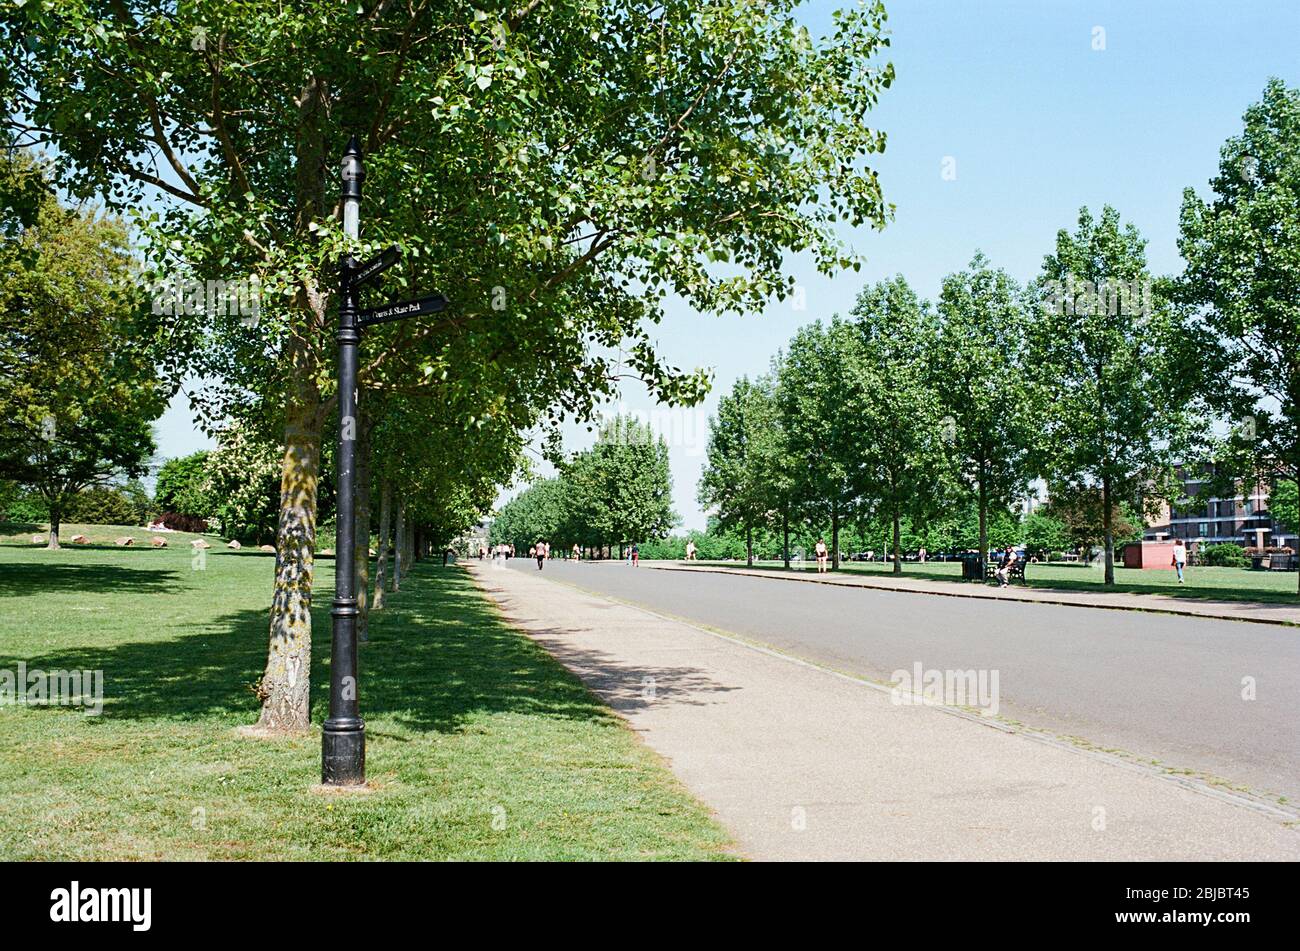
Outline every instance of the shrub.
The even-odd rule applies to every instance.
[[[40,495],[20,487],[11,481],[6,480],[0,483],[0,520],[23,523],[40,523],[49,519],[48,506]]]
[[[174,512],[164,512],[160,518],[164,527],[173,530],[201,534],[207,531],[207,521],[203,517],[187,515]]]
[[[92,487],[77,494],[67,506],[63,515],[63,522],[114,525],[135,525],[143,515],[121,489],[109,487]]]
[[[1247,567],[1251,563],[1243,547],[1235,543],[1223,543],[1206,546],[1200,551],[1200,559],[1201,563],[1208,566],[1229,567]]]

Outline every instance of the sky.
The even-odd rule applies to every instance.
[[[1176,243],[1181,192],[1189,186],[1206,195],[1223,140],[1240,132],[1242,112],[1260,97],[1269,76],[1300,86],[1300,0],[1117,0],[886,0],[896,79],[870,117],[888,136],[886,152],[871,159],[896,218],[882,231],[844,229],[843,239],[866,258],[862,271],[820,276],[809,260],[793,257],[786,264],[803,291],[801,309],[792,299],[746,317],[701,315],[673,300],[654,336],[669,364],[713,370],[714,390],[699,408],[656,407],[639,384],[628,384],[609,412],[633,412],[654,425],[669,443],[674,503],[684,529],[704,529],[707,516],[695,498],[707,442],[707,418],[738,377],[761,374],[801,325],[848,311],[864,285],[901,272],[921,295],[934,300],[945,275],[964,268],[977,249],[1021,281],[1034,277],[1060,228],[1073,228],[1080,206],[1113,205],[1146,236],[1152,273],[1172,273],[1182,269]],[[178,395],[157,426],[160,458],[211,447],[194,426],[183,395]],[[815,36],[829,32],[832,11],[853,0],[810,0],[800,16]],[[582,425],[565,429],[565,450],[583,449],[594,439]],[[499,504],[519,490],[503,489]]]

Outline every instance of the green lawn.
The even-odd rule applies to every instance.
[[[362,646],[361,704],[368,723],[368,795],[311,792],[319,777],[320,732],[294,739],[260,740],[241,737],[235,729],[257,719],[253,689],[264,659],[273,556],[254,551],[229,552],[214,538],[203,570],[194,570],[186,535],[164,550],[84,546],[51,553],[30,545],[31,532],[10,527],[0,533],[18,539],[0,544],[0,668],[101,669],[106,683],[103,715],[96,717],[68,707],[0,706],[0,860],[165,859],[699,859],[731,856],[729,837],[629,729],[534,643],[506,626],[461,569],[422,562],[387,610],[373,619],[370,644]],[[332,561],[317,563],[313,722],[325,716]],[[129,530],[109,527],[99,534],[109,539]]]
[[[1193,567],[1185,570],[1186,583],[1180,586],[1173,571],[1129,569],[1116,566],[1116,592],[1157,593],[1184,598],[1299,604],[1296,573],[1210,567]],[[1102,591],[1103,572],[1099,565],[1054,563],[1028,565],[1026,573],[1028,587],[1059,590]],[[904,562],[902,575],[960,583],[961,564],[957,562]],[[845,562],[840,569],[845,572],[875,575],[889,575],[893,564],[881,563]],[[757,564],[762,568],[780,568],[782,563],[769,561]],[[805,571],[815,571],[815,563],[805,562]],[[733,567],[743,562],[719,562]]]

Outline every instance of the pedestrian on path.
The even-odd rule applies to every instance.
[[[1181,540],[1176,540],[1174,545],[1172,557],[1172,563],[1176,571],[1179,584],[1184,583],[1184,570],[1187,559],[1187,549],[1185,543]]]
[[[696,546],[693,540],[688,540],[685,550],[685,560],[690,561],[696,561]]]
[[[549,550],[549,546],[545,541],[539,540],[535,548],[535,556],[537,560],[538,570],[542,570]]]
[[[575,543],[572,549],[572,556],[575,561],[581,561],[581,550],[579,544]]]
[[[631,550],[631,556],[632,564],[635,568],[639,566],[639,549],[638,545],[634,543]]]
[[[828,548],[823,538],[819,538],[815,545],[815,550],[818,573],[825,573],[828,569]]]

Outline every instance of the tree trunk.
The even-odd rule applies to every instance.
[[[373,603],[373,610],[382,610],[385,592],[387,562],[391,548],[390,535],[392,524],[392,488],[388,478],[383,478],[381,484],[380,521]]]
[[[57,505],[51,505],[49,508],[50,522],[50,529],[49,538],[47,544],[47,550],[61,550],[59,534],[61,525],[61,508]]]
[[[895,506],[892,513],[893,541],[893,563],[892,574],[902,574],[901,561],[901,537],[900,514],[897,506]]]
[[[390,590],[395,592],[399,591],[403,572],[409,563],[405,559],[405,551],[407,528],[405,524],[405,498],[399,498],[397,503],[394,545],[394,560],[392,582]]]
[[[358,434],[356,465],[356,501],[354,543],[355,587],[358,608],[357,633],[358,641],[368,641],[370,563],[369,546],[370,540],[371,506],[370,440],[363,412],[359,407],[357,420]]]
[[[832,508],[832,541],[831,564],[832,570],[838,570],[839,566],[839,515],[838,506]]]
[[[285,452],[283,456],[275,575],[267,665],[257,691],[263,703],[258,726],[269,731],[302,731],[310,726],[311,608],[319,467],[324,413],[316,380],[318,368],[310,340],[326,326],[327,301],[321,293],[303,287],[295,304],[295,321],[301,328],[289,339],[285,352],[291,383],[285,399]],[[309,235],[309,228],[325,211],[325,87],[319,76],[308,76],[298,96],[298,125],[295,144],[295,230],[299,236]]]
[[[258,726],[274,731],[301,731],[310,727],[311,595],[314,570],[314,552],[322,415],[319,395],[313,384],[305,383],[287,403],[276,564],[268,660],[258,691],[263,703]]]
[[[1111,490],[1109,477],[1104,477],[1102,483],[1103,495],[1104,573],[1104,584],[1112,587],[1115,583],[1113,549],[1113,533],[1111,505]]]
[[[788,515],[788,508],[783,508],[782,515],[783,543],[783,553],[784,569],[790,570],[789,520]]]
[[[980,467],[978,492],[979,496],[979,560],[981,577],[984,570],[984,566],[988,551],[987,510],[987,493],[984,462],[980,462]]]
[[[753,555],[753,550],[752,527],[746,524],[746,540],[747,562],[747,567],[753,567],[754,560]]]

